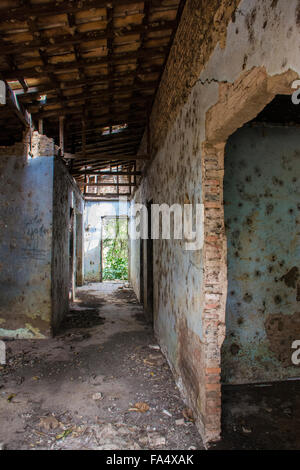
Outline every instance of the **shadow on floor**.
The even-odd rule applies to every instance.
[[[201,440],[194,424],[183,420],[184,405],[166,360],[158,348],[151,328],[143,319],[143,309],[139,304],[132,290],[118,283],[89,284],[77,290],[77,300],[71,306],[70,313],[57,337],[44,340],[29,340],[7,341],[8,362],[0,372],[0,443],[4,442],[8,449],[85,449],[112,450],[167,449],[174,450],[194,448],[203,449]],[[139,411],[138,403],[146,404],[145,412]]]
[[[222,425],[223,433],[221,442],[211,446],[211,450],[287,450],[300,450],[300,381],[288,381],[264,385],[223,386],[222,392],[223,396],[223,408]]]

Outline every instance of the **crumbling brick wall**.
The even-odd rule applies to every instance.
[[[202,17],[194,15],[188,9],[184,10],[182,28],[178,32],[175,42],[186,60],[183,75],[181,65],[171,53],[167,70],[163,78],[151,118],[150,137],[152,163],[146,168],[146,175],[134,197],[133,203],[151,201],[160,204],[192,204],[203,203],[205,207],[205,217],[202,229],[205,237],[204,248],[195,252],[186,252],[182,240],[159,240],[154,242],[154,308],[155,332],[173,370],[186,401],[194,410],[198,427],[205,441],[219,439],[221,429],[221,390],[220,379],[221,349],[225,336],[225,321],[227,290],[226,249],[223,198],[224,150],[227,139],[235,130],[254,117],[278,94],[292,93],[291,85],[300,73],[300,56],[295,51],[294,45],[299,41],[300,30],[297,23],[298,1],[292,0],[287,4],[285,0],[272,1],[242,0],[238,5],[231,2],[222,2],[223,6],[233,9],[225,22],[226,35],[220,33],[212,49],[204,56],[197,70],[190,54],[192,37],[197,38],[203,27]],[[209,25],[211,37],[215,34],[216,29],[212,20]],[[132,265],[131,269],[132,277],[139,271]],[[190,30],[184,34],[185,22],[189,24]],[[131,250],[139,250],[139,245],[135,244]],[[163,90],[169,90],[166,99]],[[143,146],[148,141],[145,136]],[[185,76],[187,85],[183,86]],[[180,36],[180,45],[176,41]],[[196,39],[196,48],[200,48]]]

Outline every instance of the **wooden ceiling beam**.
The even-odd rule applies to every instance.
[[[117,199],[120,197],[130,197],[131,195],[131,193],[119,193],[115,192],[117,193],[101,193],[103,194],[87,193],[84,196],[85,201],[86,200],[93,201],[102,201],[108,199]]]
[[[74,162],[81,159],[83,162],[90,161],[92,164],[99,155],[104,158],[99,159],[101,160],[105,160],[109,165],[111,162],[110,157],[112,156],[118,158],[119,156],[122,162],[125,159],[122,157],[129,157],[133,160],[135,159],[136,151],[130,150],[125,150],[123,151],[110,149],[112,150],[109,153],[100,151],[101,152],[95,152],[92,154],[86,155],[85,159],[82,154],[78,155],[77,153],[73,154],[70,154],[70,159],[71,157],[74,161]]]
[[[104,145],[90,144],[88,150],[87,148],[86,153],[87,155],[93,153],[98,152],[96,153],[101,152],[110,153],[110,151],[123,150],[130,148],[135,149],[139,146],[140,142],[140,139],[136,139],[135,141],[131,141],[118,143],[114,145]],[[76,149],[75,153],[80,153]],[[77,144],[77,147],[79,147],[79,144]]]
[[[26,21],[29,15],[38,17],[58,15],[61,14],[74,13],[91,10],[97,8],[106,8],[107,4],[107,0],[85,0],[84,3],[77,0],[64,0],[60,2],[54,1],[44,4],[31,4],[30,7],[22,5],[17,7],[1,9],[1,22],[18,19]],[[135,4],[137,0],[110,0],[110,4],[117,6]],[[148,3],[152,0],[144,0],[144,3]]]
[[[156,86],[156,82],[151,82],[151,86],[145,86],[137,87],[139,86],[131,87],[123,87],[120,89],[115,89],[111,88],[109,91],[102,93],[101,91],[87,92],[81,93],[77,95],[63,95],[65,100],[66,106],[70,102],[76,102],[88,99],[99,99],[97,100],[115,98],[116,100],[121,99],[116,96],[117,94],[121,93],[121,94],[134,92],[155,90]],[[46,106],[50,106],[57,103],[57,98],[51,98],[46,101]],[[37,107],[38,103],[30,105]],[[20,101],[24,103],[24,99]],[[128,97],[125,98],[128,100]]]
[[[129,133],[125,130],[115,133],[104,135],[100,133],[103,128],[99,129],[98,132],[95,129],[95,134],[89,137],[89,141],[93,144],[105,144],[122,142],[127,140],[133,138],[133,139],[141,137],[143,133],[144,127],[141,126],[137,129],[133,128],[129,130]],[[69,133],[69,135],[73,135],[75,144],[80,142],[80,136],[75,133]]]
[[[85,163],[82,164],[86,164],[85,161],[88,160],[109,160],[107,161],[116,160],[121,160],[119,161],[126,160],[149,160],[149,156],[147,155],[110,155],[99,153],[101,154],[86,155],[86,159],[81,155],[75,154],[74,159],[75,160],[80,160],[84,162]]]
[[[142,33],[147,27],[147,32],[155,32],[167,30],[172,31],[175,26],[175,21],[157,21],[152,24],[144,25],[137,25],[133,26],[129,29],[124,28],[114,29],[112,32],[107,30],[103,31],[96,30],[85,33],[78,33],[73,35],[61,35],[46,39],[45,38],[36,40],[26,43],[8,43],[4,46],[0,45],[0,55],[14,54],[18,55],[25,52],[34,51],[38,49],[50,49],[67,47],[68,46],[81,45],[85,42],[101,40],[106,40],[110,38],[118,38],[122,36],[135,36]]]
[[[86,134],[100,132],[106,127],[117,125],[128,124],[128,132],[132,129],[141,129],[145,126],[146,120],[145,115],[139,112],[134,119],[126,114],[122,114],[110,116],[109,114],[103,116],[95,117],[92,119],[86,119],[86,126],[93,126],[86,128]],[[68,134],[71,136],[76,134],[80,139],[79,134],[81,131],[81,126],[77,120],[70,123],[70,125]],[[56,131],[56,120],[50,121],[48,119],[48,127],[50,131]],[[110,134],[111,137],[118,134]]]
[[[93,148],[97,148],[102,151],[104,148],[115,149],[122,148],[122,146],[126,146],[130,145],[137,146],[139,145],[142,137],[142,133],[141,135],[134,137],[129,137],[125,140],[108,142],[106,143],[102,141],[93,140],[89,139],[88,142],[87,149],[88,151]],[[81,149],[81,140],[71,142],[73,147],[69,148],[70,147],[66,146],[66,151],[70,153],[75,153],[79,149],[77,148]]]
[[[106,142],[108,143],[102,142],[91,142],[90,144],[86,145],[86,151],[90,152],[98,149],[101,150],[104,148],[108,148],[117,149],[122,147],[123,146],[133,145],[137,144],[140,140],[140,137],[131,138],[129,136],[126,140],[113,142]],[[77,145],[80,145],[80,142],[78,142]]]
[[[59,100],[63,107],[64,98],[62,93],[60,89],[60,85],[56,78],[56,76],[51,72],[47,72],[47,75],[50,80],[54,85],[56,90],[59,97]],[[27,19],[27,23],[30,31],[34,37],[38,37],[40,40],[40,33],[37,27],[36,20],[34,17],[30,17]],[[44,66],[48,66],[49,60],[47,54],[45,50],[39,49],[38,52],[41,60]],[[25,1],[27,2],[29,7],[30,7],[28,0]]]
[[[124,86],[114,87],[110,90],[91,90],[88,92],[80,93],[76,95],[64,95],[65,98],[70,101],[77,101],[88,98],[99,98],[99,99],[115,95],[121,93],[129,93],[141,91],[150,91],[156,88],[157,81],[149,81],[149,82],[138,84],[134,86]],[[18,94],[19,101],[25,104],[27,103],[31,103],[34,99],[38,99],[42,93],[38,93],[30,94]],[[46,101],[47,105],[52,104],[56,98],[51,98]],[[92,86],[97,86],[97,81],[96,83]],[[61,89],[63,92],[64,90],[62,87]]]
[[[54,72],[58,75],[64,73],[69,73],[77,70],[78,66],[87,67],[91,67],[101,65],[107,65],[109,60],[107,56],[95,59],[88,59],[80,58],[79,61],[73,61],[55,64],[37,65],[33,67],[21,68],[19,62],[19,72],[27,78],[35,78],[40,77],[43,72]],[[131,52],[123,53],[113,53],[111,60],[116,64],[114,65],[121,65],[136,61],[137,59],[142,58],[151,60],[156,58],[165,57],[168,48],[160,46],[152,48]],[[6,79],[15,79],[16,75],[15,71],[11,71],[3,70],[3,74]],[[127,72],[128,75],[132,75],[136,73],[134,72]],[[107,75],[104,75],[102,80],[107,79]],[[144,69],[148,64],[143,64]],[[161,70],[160,66],[155,68]],[[96,79],[99,80],[99,76],[97,75]],[[151,68],[151,65],[147,66]],[[141,73],[143,73],[142,69]]]
[[[75,174],[79,176],[83,176],[85,175],[93,177],[96,176],[103,176],[101,175],[108,176],[140,176],[143,174],[139,171],[134,171],[130,172],[122,171],[115,172],[111,171],[102,171],[98,173],[95,173],[86,171],[83,171],[79,172],[72,172],[73,176]]]
[[[109,153],[107,154],[118,152],[118,153],[129,152],[135,153],[136,152],[138,147],[138,143],[136,144],[131,144],[131,143],[127,145],[121,145],[117,147],[108,147],[102,148],[96,147],[85,153],[85,158],[89,158],[90,154],[92,156],[96,153]],[[84,155],[80,152],[76,152],[76,156],[79,158]]]
[[[107,161],[91,161],[90,163],[84,162],[83,163],[78,160],[73,160],[73,167],[72,172],[80,171],[79,168],[88,166],[92,167],[88,170],[83,170],[86,171],[96,171],[105,169],[109,167],[111,168],[119,165],[123,167],[121,168],[126,168],[130,166],[134,165],[135,160],[123,161],[125,160]]]
[[[60,103],[60,107],[53,110],[46,111],[37,110],[35,106],[31,106],[27,107],[28,111],[31,113],[34,118],[41,119],[52,116],[64,116],[77,114],[90,113],[96,113],[104,108],[109,108],[109,100],[107,99],[100,105],[93,102],[79,104],[75,103],[75,104]],[[128,103],[132,104],[135,110],[139,109],[140,110],[147,106],[151,98],[152,97],[140,97],[128,98],[113,100],[111,109],[109,110],[109,114],[120,112],[126,112],[128,107]]]
[[[31,121],[29,113],[19,104],[13,92],[10,87],[6,84],[7,105],[10,109],[21,122],[24,126],[25,128],[29,128],[31,124]]]
[[[98,111],[103,109],[103,104],[95,106],[96,105],[80,106],[70,106],[67,108],[58,108],[54,110],[32,113],[36,119],[41,119],[51,117],[55,117],[71,115],[83,115],[86,111],[86,113]],[[138,113],[145,113],[144,108],[145,104],[150,100],[148,99],[141,98],[134,100],[135,104],[140,104],[143,108],[143,109],[136,107],[131,111],[131,115]],[[126,99],[127,100],[120,100],[117,102],[115,102],[115,108],[119,104],[127,105],[130,100]],[[123,113],[127,113],[127,110],[120,109],[120,120]],[[100,115],[96,116],[100,118],[106,115],[109,119],[111,113]],[[115,110],[116,116],[118,112]],[[129,116],[129,114],[125,115]],[[109,124],[106,125],[109,126]]]
[[[86,187],[124,187],[136,186],[136,183],[132,183],[128,182],[124,183],[113,183],[107,182],[109,183],[84,183],[83,185]]]

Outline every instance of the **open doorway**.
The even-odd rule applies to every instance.
[[[72,204],[70,208],[69,221],[69,298],[73,301],[75,298],[75,282],[74,261],[76,258],[75,249],[76,245],[75,240],[75,214],[73,206],[73,192],[72,194]]]
[[[228,140],[225,151],[224,206],[224,213],[227,244],[227,266],[228,292],[226,308],[226,338],[223,346],[222,365],[223,381],[227,383],[249,383],[282,380],[299,375],[299,370],[292,362],[292,343],[300,338],[300,252],[299,248],[300,144],[299,128],[293,122],[295,108],[289,96],[277,96],[254,121],[235,132]]]
[[[144,304],[144,240],[142,239],[140,239],[140,303],[143,304]]]
[[[144,261],[143,265],[144,277],[144,290],[143,294],[145,311],[147,316],[148,321],[153,325],[154,321],[154,310],[153,312],[154,304],[154,293],[153,258],[153,240],[151,235],[152,231],[152,207],[153,201],[149,201],[147,204],[148,224],[148,237],[145,241],[146,249],[143,254]]]
[[[224,158],[226,146],[236,131],[245,125],[251,128],[260,127],[264,135],[264,129],[278,125],[289,128],[292,121],[290,112],[294,114],[291,96],[293,92],[292,84],[295,79],[295,72],[289,71],[277,76],[270,76],[263,68],[254,68],[243,73],[235,83],[220,85],[220,99],[206,114],[206,140],[202,147],[203,155],[203,196],[205,213],[204,224],[204,257],[205,297],[208,302],[204,312],[204,335],[207,341],[207,347],[199,347],[200,353],[206,352],[206,367],[207,375],[204,380],[206,386],[201,388],[205,396],[207,407],[204,413],[206,419],[203,424],[208,441],[218,440],[221,432],[221,415],[224,433],[224,423],[229,422],[227,411],[231,413],[232,437],[244,435],[242,427],[249,442],[249,436],[246,418],[252,416],[249,408],[246,412],[245,400],[248,390],[238,390],[236,385],[247,388],[247,382],[235,382],[231,381],[229,385],[225,383],[227,374],[224,355],[228,337],[232,333],[228,327],[227,311],[230,288],[228,284],[227,234],[225,227],[224,206],[224,199],[227,206],[228,197],[224,196],[224,172],[227,179],[228,163],[229,159]],[[270,114],[271,120],[260,114],[277,99],[280,94],[285,107],[280,106],[276,121],[272,122],[273,110]],[[231,412],[234,407],[232,387],[240,394],[241,408],[235,412],[240,412],[241,424],[241,433],[237,433],[237,413],[234,417]],[[248,337],[252,330],[243,329],[243,320],[236,318],[236,326],[243,330],[240,335]],[[247,353],[251,356],[251,368],[255,368],[259,363],[256,354],[248,349]],[[245,184],[244,180],[239,187],[239,198],[243,195]],[[257,180],[258,167],[254,166],[252,178]],[[232,352],[243,355],[242,351],[233,345]],[[291,127],[297,127],[299,122],[295,120]],[[259,259],[254,251],[250,256]],[[288,192],[289,181],[284,183]],[[246,296],[250,306],[251,296]],[[234,216],[236,224],[239,216]],[[251,433],[254,438],[261,437]],[[239,151],[243,156],[243,147]],[[245,177],[250,182],[248,173]],[[253,139],[250,146],[256,143]],[[263,381],[270,380],[265,376]],[[260,352],[264,355],[263,347]],[[229,204],[236,201],[229,200]],[[261,159],[260,166],[264,165]],[[230,181],[229,186],[235,183]],[[247,242],[242,239],[242,244]],[[256,233],[254,229],[253,239]],[[210,393],[213,387],[214,393]]]
[[[293,362],[293,344],[300,339],[300,246],[299,242],[300,150],[299,120],[297,107],[293,105],[290,96],[277,96],[255,119],[238,130],[228,139],[225,149],[224,171],[224,215],[227,246],[227,268],[228,290],[226,305],[226,335],[222,350],[223,414],[223,434],[232,438],[236,447],[234,430],[246,429],[248,445],[254,448],[276,448],[280,444],[282,431],[285,427],[289,408],[294,410],[293,427],[299,417],[299,386],[296,381],[299,376],[299,366]],[[259,429],[274,430],[266,433],[252,434],[253,426]],[[235,400],[242,401],[242,406],[234,408]],[[296,435],[296,428],[291,433]]]
[[[120,216],[116,217],[110,216],[103,216],[101,226],[101,281],[128,280],[128,220],[127,216]]]

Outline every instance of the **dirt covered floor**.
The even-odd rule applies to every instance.
[[[6,449],[106,449],[110,450],[135,449],[168,449],[172,450],[203,449],[202,442],[176,386],[169,368],[154,339],[151,327],[144,320],[143,309],[138,303],[131,289],[117,283],[105,283],[86,286],[77,290],[77,301],[73,304],[58,336],[48,340],[7,340],[7,364],[0,367],[0,446],[3,442]],[[210,450],[251,449],[300,449],[300,381],[292,381],[273,385],[223,386],[223,440],[210,446]]]
[[[190,420],[167,363],[157,347],[151,328],[144,321],[143,311],[131,289],[116,283],[90,284],[77,290],[77,302],[71,305],[70,313],[56,338],[47,340],[23,340],[7,341],[7,364],[0,369],[0,443],[4,443],[7,449],[204,449],[194,424]]]
[[[223,437],[222,441],[210,447],[211,449],[220,450],[300,450],[300,381],[296,380],[270,384],[265,384],[234,386],[224,386],[222,390],[222,407],[223,415],[222,419]]]

